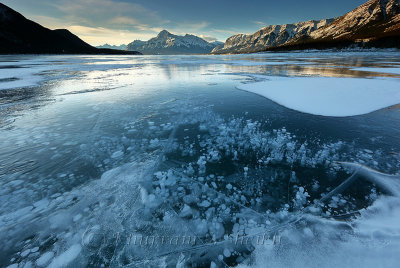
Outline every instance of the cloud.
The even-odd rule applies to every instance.
[[[114,0],[57,0],[50,4],[50,5],[62,12],[69,23],[94,27],[100,26],[110,28],[123,25],[129,26],[131,25],[144,26],[149,24],[158,23],[163,21],[156,11],[148,9],[139,4]]]
[[[128,26],[140,31],[147,31],[158,32],[162,30],[162,28],[158,27],[153,27],[147,24],[142,23],[139,21],[135,19],[129,17],[119,16],[120,17],[115,17],[110,20],[109,19],[109,24],[115,26],[117,27],[115,28],[121,28],[121,26],[125,26],[128,25]]]
[[[209,42],[219,41],[218,40],[218,39],[214,37],[210,36],[206,36],[201,34],[198,36],[205,40]]]
[[[164,29],[176,34],[181,35],[189,33],[200,36],[209,41],[222,40],[238,32],[232,29],[224,30],[214,30],[210,21],[198,20],[192,20],[186,15],[179,18],[169,18],[170,14],[166,12],[159,13],[153,9],[147,8],[146,2],[137,3],[137,1],[119,0],[40,0],[40,10],[37,9],[37,5],[30,0],[19,0],[27,9],[32,11],[32,13],[26,12],[29,17],[46,27],[51,29],[60,28],[67,28],[87,42],[93,45],[98,45],[106,43],[115,44],[128,43],[136,39],[147,40],[153,37],[159,32]]]
[[[122,16],[117,16],[119,17],[115,17],[108,21],[112,24],[122,24],[135,25],[142,24],[139,21],[130,17]]]
[[[198,36],[202,35],[206,36],[205,31],[206,33],[207,28],[210,24],[211,23],[205,21],[201,21],[199,22],[188,22],[172,23],[168,25],[164,25],[162,28],[167,30],[172,33],[178,35],[192,34]]]
[[[87,42],[93,45],[100,45],[106,43],[116,44],[129,43],[137,39],[148,40],[165,27],[158,27],[169,23],[169,21],[161,18],[154,10],[150,10],[138,4],[129,2],[123,2],[118,0],[44,0],[49,8],[59,15],[52,17],[49,15],[36,15],[32,17],[33,19],[46,27],[53,29],[58,28],[66,28]]]
[[[198,30],[201,30],[209,26],[210,24],[209,22],[203,21],[202,22],[196,23],[184,23],[184,27],[186,28]]]
[[[125,30],[119,30],[111,29],[100,27],[90,27],[78,25],[73,25],[66,28],[76,35],[77,35],[86,42],[87,42],[93,45],[101,45],[105,43],[116,44],[120,45],[121,44],[127,44],[137,39],[141,39],[146,40],[152,38],[153,34],[144,33],[140,34],[133,32]]]
[[[219,33],[222,34],[226,34],[235,35],[241,32],[236,30],[222,29],[212,29],[211,32]]]
[[[268,25],[268,24],[262,21],[253,21],[251,22],[261,27],[264,27]]]
[[[52,29],[65,28],[66,26],[62,19],[46,16],[38,15],[36,15],[29,18],[45,27]]]
[[[195,35],[199,35],[199,32],[204,31],[204,29],[208,27],[210,23],[205,21],[202,21],[198,22],[187,22],[173,23],[163,28],[166,29],[172,33],[179,35],[183,35],[186,34],[191,33]]]

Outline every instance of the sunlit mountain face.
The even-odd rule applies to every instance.
[[[231,1],[184,3],[177,1],[79,1],[56,0],[51,2],[5,1],[0,9],[0,267],[398,267],[400,223],[400,55],[396,30],[400,4],[398,0],[322,3],[312,1],[292,4],[266,1],[241,2]],[[288,21],[289,15],[295,13],[298,22]],[[259,24],[271,20],[269,27]]]

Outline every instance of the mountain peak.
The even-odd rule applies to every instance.
[[[399,47],[400,25],[400,0],[371,0],[340,17],[334,19],[316,20],[307,21],[291,24],[266,26],[252,35],[248,35],[240,34],[229,37],[226,41],[223,46],[218,46],[211,52],[216,54],[225,53],[244,53],[262,51],[273,49],[279,49],[324,48],[340,46],[359,45],[369,45],[385,47]]]
[[[399,21],[400,23],[400,0],[371,0],[339,18],[333,23],[312,33],[311,37],[318,40],[346,40],[367,39],[385,37],[393,35],[398,35],[400,32]]]
[[[163,30],[156,36],[159,37],[165,37],[173,35],[168,31],[164,29],[165,30]]]
[[[183,36],[176,35],[172,34],[166,30],[163,30],[155,37],[147,41],[134,41],[128,45],[127,50],[131,50],[140,51],[146,54],[205,54],[210,52],[217,44],[210,43],[203,39],[197,36],[191,34],[187,34]]]

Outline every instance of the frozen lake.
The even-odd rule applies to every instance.
[[[379,52],[271,53],[247,55],[215,56],[0,56],[0,267],[118,267],[229,267],[348,267],[359,265],[366,267],[398,267],[400,246],[400,174],[400,52]],[[355,172],[361,173],[356,180],[331,196],[327,195]],[[354,168],[339,162],[360,163]],[[380,175],[367,167],[385,173]]]

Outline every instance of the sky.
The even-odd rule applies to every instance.
[[[209,41],[224,41],[230,36],[240,33],[253,33],[267,25],[291,23],[313,19],[317,20],[342,16],[368,0],[266,0],[33,0],[1,0],[1,2],[16,10],[29,19],[33,20],[50,29],[66,28],[90,44],[95,46],[107,43],[115,45],[127,44],[135,40],[148,40],[164,29],[179,35],[188,33],[197,35]]]

